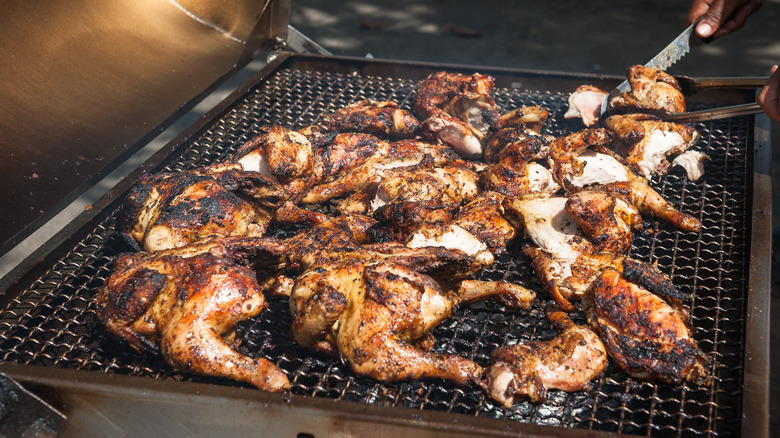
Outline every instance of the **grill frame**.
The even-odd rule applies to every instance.
[[[52,249],[45,258],[25,267],[23,277],[6,292],[1,301],[5,307],[14,296],[32,285],[41,273],[64,258],[82,238],[91,232],[117,208],[125,191],[143,172],[156,172],[170,164],[185,150],[236,105],[245,95],[279,71],[297,69],[327,73],[421,80],[433,71],[444,70],[467,73],[477,71],[494,75],[498,88],[510,88],[520,79],[522,89],[545,90],[552,92],[569,92],[585,82],[608,89],[623,79],[614,77],[434,64],[297,55],[282,53],[275,60],[208,114],[198,123],[171,142],[142,166],[118,184],[113,191],[96,203],[91,211],[83,215],[47,244]],[[761,155],[748,150],[746,166],[746,215],[744,222],[749,248],[745,249],[748,276],[747,319],[745,323],[744,388],[742,395],[742,432],[748,436],[764,436],[768,433],[755,409],[761,409],[762,400],[768,400],[768,385],[761,385],[760,380],[768,381],[768,335],[762,343],[760,333],[767,328],[768,312],[751,312],[752,309],[768,308],[769,284],[756,277],[769,272],[770,239],[754,239],[755,235],[770,234],[766,214],[753,199],[769,190],[764,178],[756,177],[756,164],[749,158],[758,159]],[[68,382],[71,378],[92,383],[94,394],[102,393],[106,403],[111,403],[112,382],[119,382],[132,393],[136,387],[142,394],[159,393],[158,383],[165,382],[165,390],[178,394],[220,394],[265,405],[306,409],[325,409],[330,404],[294,395],[288,397],[258,392],[249,397],[238,388],[199,384],[171,386],[163,380],[113,375],[109,378],[92,372],[51,368],[52,374]],[[404,418],[421,418],[419,426],[427,430],[430,424],[454,422],[469,422],[468,428],[486,435],[503,435],[507,430],[542,435],[561,433],[561,428],[557,427],[452,414],[442,417],[440,412],[421,409],[375,407],[339,399],[336,410],[345,410],[347,418],[359,412],[379,423],[391,411]],[[60,400],[71,400],[76,389],[69,383],[54,383],[40,376],[40,367],[2,363],[0,370],[20,380],[52,390]],[[716,93],[703,93],[695,99],[698,104],[731,104],[749,101],[749,93],[736,91],[720,91]],[[755,132],[745,132],[746,142],[768,153],[768,134],[763,134],[760,123],[755,123]],[[565,428],[567,435],[610,436],[609,432]],[[758,340],[750,341],[755,332],[759,332]],[[412,421],[410,429],[421,433]],[[327,411],[324,416],[340,416]],[[763,409],[768,412],[768,401]]]

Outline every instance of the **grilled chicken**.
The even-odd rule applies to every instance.
[[[620,268],[624,255],[598,251],[594,245],[584,234],[582,229],[577,222],[566,210],[568,198],[540,194],[505,199],[504,205],[508,212],[512,214],[518,228],[524,230],[525,234],[535,244],[526,247],[523,251],[532,261],[532,266],[545,289],[556,302],[562,310],[569,311],[574,309],[572,302],[580,300],[598,274],[607,267]]]
[[[616,254],[625,254],[629,249],[633,239],[632,226],[641,228],[641,218],[636,210],[622,202],[618,202],[615,197],[605,191],[595,190],[583,190],[570,196],[566,202],[565,210],[578,224],[593,245],[595,251]]]
[[[609,164],[601,166],[599,162],[595,161],[591,163],[585,157],[587,152],[610,146],[611,141],[608,131],[601,128],[588,128],[571,134],[554,139],[550,144],[548,162],[556,181],[565,189],[570,192],[574,191],[590,182],[595,175],[606,178],[620,178],[621,169],[625,174],[625,169]],[[612,173],[617,173],[617,176],[612,176]]]
[[[124,339],[132,346],[141,351],[159,352],[170,366],[185,372],[226,378],[246,382],[266,391],[283,391],[289,389],[289,382],[283,371],[265,358],[253,359],[234,350],[231,346],[235,339],[235,327],[238,322],[257,316],[265,307],[265,301],[255,271],[249,267],[238,263],[237,259],[246,259],[252,248],[264,247],[258,239],[248,240],[245,246],[241,241],[228,239],[197,243],[184,248],[152,253],[125,254],[118,258],[113,271],[100,291],[97,300],[97,316],[110,332]]]
[[[426,137],[438,139],[451,146],[462,155],[472,157],[482,153],[482,139],[493,121],[498,117],[499,109],[492,97],[495,79],[488,75],[474,74],[469,76],[445,72],[437,72],[420,82],[415,90],[414,109],[422,121],[420,130]]]
[[[478,198],[461,208],[451,221],[447,222],[442,221],[425,223],[413,233],[406,243],[410,247],[414,248],[425,247],[441,247],[451,249],[458,249],[476,257],[479,262],[486,266],[492,264],[494,255],[498,255],[506,251],[506,244],[515,237],[516,229],[504,218],[504,209],[502,203],[504,196],[495,192],[483,192]]]
[[[580,118],[586,127],[594,126],[599,122],[601,115],[601,106],[602,102],[608,95],[608,93],[596,87],[588,85],[584,85],[577,88],[569,97],[568,101],[569,107],[563,118]]]
[[[491,124],[492,120],[498,117],[498,108],[492,97],[492,93],[495,86],[495,79],[489,75],[479,74],[465,75],[441,71],[432,74],[416,86],[414,101],[414,111],[423,120],[443,112],[462,121],[479,132],[485,133]]]
[[[499,297],[503,302],[528,309],[535,295],[523,287],[503,282],[464,281],[454,292],[442,286],[432,277],[405,266],[402,259],[395,256],[373,261],[352,259],[343,256],[320,265],[306,272],[298,278],[290,300],[293,317],[292,333],[295,340],[303,346],[321,352],[340,355],[357,373],[382,381],[392,381],[422,378],[445,378],[461,385],[480,381],[483,369],[474,362],[453,354],[436,354],[429,352],[433,339],[428,332],[450,316],[457,305],[494,296]]]
[[[384,178],[422,168],[447,165],[459,159],[458,155],[448,146],[441,144],[432,144],[416,140],[408,139],[387,144],[386,148],[378,149],[361,164],[348,169],[326,182],[311,187],[301,201],[305,203],[318,203],[358,191],[371,184],[376,184]]]
[[[709,360],[698,346],[683,314],[667,302],[643,287],[631,282],[622,274],[614,270],[606,270],[594,281],[587,313],[590,324],[602,339],[609,355],[624,370],[631,375],[639,378],[674,383],[685,381],[703,382],[707,380]]]
[[[147,251],[156,251],[179,247],[211,237],[222,236],[258,236],[263,235],[274,212],[286,199],[286,193],[278,184],[258,173],[244,171],[240,164],[219,164],[194,170],[174,173],[163,173],[143,176],[130,190],[123,204],[117,220],[117,230],[137,242]]]
[[[586,327],[575,324],[565,312],[548,310],[547,315],[560,334],[551,340],[531,342],[498,348],[492,355],[492,364],[486,369],[487,391],[492,398],[508,408],[512,406],[517,396],[527,396],[532,403],[545,402],[548,390],[557,389],[569,392],[587,390],[591,381],[603,373],[607,366],[607,355],[603,344],[596,334]]]
[[[640,214],[657,217],[663,219],[681,230],[689,232],[699,232],[702,227],[701,222],[690,214],[684,213],[676,209],[670,204],[657,192],[645,182],[640,179],[623,182],[616,182],[592,187],[593,190],[603,190],[610,193],[617,198],[621,198],[625,201],[625,205],[633,206],[638,210]]]
[[[621,155],[632,170],[645,178],[649,178],[655,174],[666,174],[670,166],[669,159],[686,151],[695,145],[700,137],[698,133],[691,125],[660,121],[652,116],[641,114],[631,114],[629,115],[617,115],[611,116],[605,120],[605,125],[614,135],[617,152]],[[705,159],[704,155],[699,159]]]
[[[344,108],[324,116],[320,124],[324,129],[342,132],[357,132],[375,135],[380,137],[397,138],[412,138],[420,123],[411,112],[402,109],[394,102],[386,101],[376,102],[369,99],[365,99],[359,102],[351,104]]]
[[[439,221],[448,222],[463,203],[475,199],[478,193],[478,174],[467,167],[452,165],[439,168],[421,169],[383,179],[373,190],[374,196],[370,204],[369,213],[379,221],[387,235],[379,240],[390,240],[404,242],[424,223],[431,223]]]
[[[486,144],[486,160],[491,163],[480,175],[481,186],[486,190],[495,191],[505,195],[515,196],[537,192],[556,192],[560,187],[554,180],[550,171],[533,160],[545,159],[549,153],[549,146],[550,138],[539,135],[523,126],[511,128],[503,128],[491,134]]]
[[[629,91],[614,98],[609,102],[610,108],[622,113],[628,112],[675,113],[686,112],[686,104],[684,96],[676,79],[665,72],[640,65],[634,65],[627,69],[626,74],[630,87]]]

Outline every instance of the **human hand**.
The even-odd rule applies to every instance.
[[[703,38],[717,39],[722,36],[740,29],[745,23],[749,15],[760,9],[765,0],[692,0],[692,2],[687,21],[688,26],[697,20],[695,19],[701,18],[695,30],[698,35]]]
[[[780,70],[776,64],[771,69],[771,75],[759,93],[757,100],[763,111],[773,120],[780,123]]]

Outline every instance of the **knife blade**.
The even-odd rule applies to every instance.
[[[705,42],[693,31],[699,20],[697,20],[688,27],[665,47],[654,57],[644,65],[647,67],[664,71],[680,59],[689,52],[691,48],[702,44]],[[606,113],[609,101],[620,94],[628,91],[629,87],[628,80],[624,80],[602,100],[600,114],[602,115]]]

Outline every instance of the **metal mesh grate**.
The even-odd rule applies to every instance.
[[[461,388],[447,382],[427,381],[383,384],[351,374],[340,362],[314,355],[295,346],[285,330],[277,330],[291,319],[286,302],[275,301],[257,318],[242,325],[244,354],[267,357],[289,373],[293,394],[440,411],[562,427],[655,436],[731,436],[739,434],[747,284],[747,152],[750,148],[749,119],[743,118],[697,125],[702,137],[698,148],[710,156],[703,179],[691,184],[678,169],[653,184],[670,201],[703,222],[701,234],[682,233],[662,223],[654,223],[655,232],[637,235],[631,256],[657,264],[683,292],[691,293],[692,321],[700,347],[713,358],[713,379],[710,386],[653,384],[632,379],[611,364],[605,375],[592,383],[591,390],[574,393],[551,391],[548,402],[537,406],[524,401],[507,410],[493,402],[478,388]],[[108,336],[97,323],[93,299],[108,273],[116,249],[112,242],[113,213],[0,312],[0,359],[11,362],[188,381],[204,381],[224,385],[238,385],[233,382],[182,374],[169,368],[161,359],[141,356]],[[228,114],[213,122],[209,129],[186,148],[166,170],[186,169],[224,159],[239,145],[254,136],[259,127],[276,123],[295,129],[312,124],[322,114],[364,98],[396,101],[409,109],[415,82],[409,80],[281,69],[241,98]],[[496,347],[516,342],[551,338],[556,332],[548,326],[540,305],[529,311],[508,311],[497,304],[483,303],[464,308],[434,331],[438,351],[460,354],[484,365]],[[568,96],[549,92],[502,89],[496,93],[497,102],[506,109],[538,103],[551,111],[546,133],[556,135],[579,129],[579,124],[562,119]],[[485,279],[507,279],[542,291],[516,247],[482,274]]]

